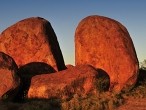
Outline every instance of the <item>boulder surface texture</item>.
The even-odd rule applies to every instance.
[[[15,24],[11,26],[2,32],[0,36],[0,51],[2,51],[14,58],[15,61],[18,66],[19,67],[31,62],[44,62],[52,66],[56,71],[65,69],[66,68],[64,62],[61,50],[60,49],[58,41],[54,31],[50,23],[46,20],[42,18],[38,17],[31,17],[18,22]]]
[[[79,24],[76,29],[75,36],[75,61],[76,65],[85,64],[89,64],[93,66],[98,69],[98,68],[104,70],[110,77],[110,90],[117,92],[122,90],[127,90],[131,88],[136,82],[138,74],[138,61],[134,46],[131,38],[126,28],[120,23],[112,19],[105,17],[93,15],[94,16],[89,16],[83,19]]]

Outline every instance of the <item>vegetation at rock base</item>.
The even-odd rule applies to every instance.
[[[116,94],[109,92],[104,92],[98,93],[94,95],[88,95],[82,96],[82,97],[76,94],[72,97],[67,99],[58,99],[54,98],[46,100],[47,99],[34,99],[24,100],[26,101],[22,103],[14,102],[10,102],[4,101],[6,102],[0,102],[0,110],[112,110],[121,105],[124,104],[125,100],[129,98],[133,98],[137,99],[142,98],[146,98],[146,70],[142,68],[139,71],[139,75],[138,80],[135,86],[131,91],[127,92],[121,92],[120,94]]]
[[[130,98],[128,97],[135,98],[146,98],[146,59],[142,62],[140,62],[139,76],[138,77],[137,82],[134,88],[130,91],[126,93],[121,93],[123,94],[123,98]]]
[[[26,102],[20,103],[4,102],[2,103],[1,101],[0,106],[1,110],[8,110],[12,109],[19,110],[106,110],[111,110],[115,108],[123,103],[123,99],[120,94],[116,95],[109,92],[105,92],[97,95],[87,95],[83,97],[81,97],[76,94],[71,98],[67,99],[56,99],[54,98],[46,100],[47,99],[31,99],[24,101]]]
[[[139,72],[138,80],[134,88],[130,91],[126,93],[123,93],[123,97],[126,98],[132,97],[133,98],[146,98],[146,69],[141,68],[140,67]]]

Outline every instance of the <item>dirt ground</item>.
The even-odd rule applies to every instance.
[[[131,99],[133,98],[126,100],[125,104],[116,109],[117,110],[146,110],[146,98],[138,99]]]

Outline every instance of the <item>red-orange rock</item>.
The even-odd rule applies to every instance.
[[[50,98],[54,97],[59,98],[65,98],[73,96],[75,94],[81,95],[90,94],[94,93],[99,90],[102,91],[106,90],[108,87],[104,88],[101,88],[99,87],[108,86],[108,84],[103,83],[108,80],[108,76],[104,75],[106,74],[101,75],[98,73],[96,69],[91,66],[87,65],[81,65],[79,66],[74,67],[55,73],[51,74],[47,74],[39,75],[32,77],[31,84],[28,93],[28,98]]]
[[[17,91],[15,91],[16,89],[19,85],[19,78],[16,73],[17,73],[18,68],[14,60],[9,56],[2,52],[0,52],[0,99],[5,98],[3,99],[7,98],[11,99],[14,98],[17,93]],[[8,92],[10,93],[10,91],[13,91],[13,94],[7,94]],[[1,97],[3,96],[5,96],[3,95],[9,95],[5,97]]]
[[[15,98],[16,101],[20,101],[25,99],[27,95],[28,90],[30,86],[31,78],[36,75],[44,74],[48,74],[56,72],[51,66],[45,63],[41,62],[32,62],[24,65],[19,68],[17,73],[19,76],[21,80],[20,80],[21,82],[20,83],[19,90],[16,97]]]
[[[133,43],[127,30],[122,24],[112,19],[106,17],[98,16],[94,15],[96,16],[90,16],[82,20],[79,24],[76,30],[75,35],[75,61],[76,65],[83,64],[89,64],[97,68],[99,68],[105,71],[109,74],[110,78],[110,89],[116,92],[121,91],[119,90],[124,89],[126,90],[133,86],[135,83],[137,79],[138,71],[138,61]]]
[[[2,33],[0,36],[0,51],[2,51],[13,57],[19,67],[28,63],[33,62],[44,62],[50,65],[57,70],[61,70],[65,69],[65,66],[62,54],[58,43],[57,38],[53,29],[52,28],[50,23],[46,20],[42,18],[38,17],[31,17],[33,18],[29,18],[22,20],[8,28],[4,31]]]

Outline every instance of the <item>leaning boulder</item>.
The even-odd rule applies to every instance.
[[[33,18],[28,18],[18,22],[5,30],[2,33],[0,36],[0,51],[2,51],[8,54],[13,57],[19,67],[28,63],[33,62],[44,62],[50,65],[56,70],[61,70],[65,69],[65,66],[62,54],[58,43],[57,38],[53,29],[50,23],[46,20],[42,18],[38,17],[31,17]]]
[[[0,52],[0,99],[8,99],[12,100],[15,96],[17,94],[19,83],[19,78],[16,73],[17,73],[18,68],[15,62],[10,56],[5,54],[6,53]]]
[[[126,28],[120,23],[112,19],[106,17],[98,16],[90,16],[88,17],[87,17],[81,21],[76,29],[75,36],[75,61],[76,65],[85,64],[89,64],[97,68],[101,69],[105,71],[109,74],[110,78],[110,89],[113,91],[118,92],[122,90],[122,89],[127,90],[131,88],[136,82],[138,73],[138,61],[133,43],[131,38]]]
[[[100,92],[108,90],[108,84],[109,79],[107,74],[100,75],[100,73],[98,73],[96,69],[89,65],[82,65],[74,67],[52,74],[47,74],[39,75],[32,77],[31,83],[30,86],[28,93],[28,98],[46,98],[46,99],[55,97],[56,98],[66,98],[71,97],[75,94],[77,94],[81,96],[87,94],[93,94],[100,91]],[[106,82],[108,83],[103,83]]]

